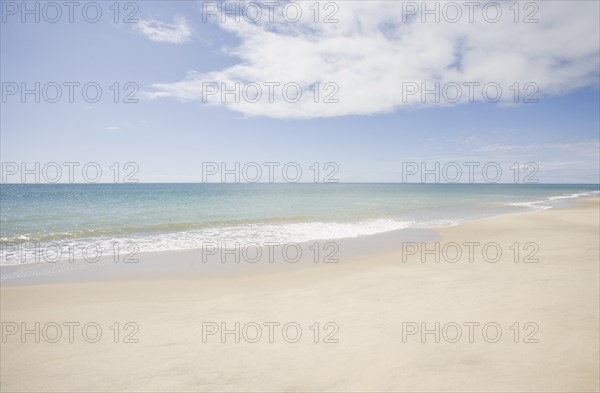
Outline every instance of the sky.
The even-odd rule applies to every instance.
[[[505,172],[499,182],[514,182],[512,167],[515,162],[526,173],[536,168],[535,180],[551,183],[600,183],[600,152],[600,38],[598,1],[496,2],[427,2],[354,1],[252,2],[174,1],[74,2],[70,9],[63,2],[1,1],[1,6],[1,70],[2,90],[0,148],[3,166],[2,182],[18,182],[19,175],[7,176],[8,163],[26,164],[27,169],[53,162],[98,163],[105,170],[115,163],[136,163],[136,179],[143,182],[197,182],[206,180],[206,163],[226,163],[226,169],[253,163],[296,163],[305,171],[301,181],[311,181],[309,168],[316,162],[324,174],[326,163],[335,163],[337,180],[344,182],[405,182],[408,162],[429,168],[475,161],[480,169],[492,162]],[[407,180],[422,181],[418,173]]]

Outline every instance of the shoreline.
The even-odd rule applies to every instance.
[[[233,262],[234,257],[219,249],[215,255],[206,255],[203,249],[192,249],[140,252],[134,255],[141,262],[130,264],[112,264],[113,257],[102,257],[98,263],[91,264],[77,258],[73,263],[59,260],[58,265],[42,262],[0,266],[0,284],[6,286],[64,284],[82,282],[133,281],[142,280],[224,278],[247,275],[251,276],[285,272],[291,273],[311,267],[311,262],[323,262],[329,257],[353,264],[368,259],[374,259],[387,256],[398,251],[398,247],[394,243],[400,239],[401,243],[410,242],[431,242],[439,239],[446,230],[486,220],[575,208],[600,199],[600,195],[596,196],[565,198],[569,205],[522,212],[513,212],[466,220],[452,225],[427,228],[408,228],[355,237],[331,239],[316,239],[306,242],[296,243],[301,249],[302,257],[296,262],[291,262],[291,258],[286,258],[281,247],[260,247],[262,256],[257,263],[245,261],[243,253],[238,251],[239,263]],[[273,263],[269,261],[271,253],[274,257]],[[224,259],[227,263],[218,263]],[[167,265],[163,260],[170,260]],[[316,251],[315,246],[321,249]]]
[[[127,264],[121,263],[113,263],[113,257],[105,257],[96,264],[75,263],[66,265],[68,269],[61,269],[56,272],[51,271],[56,266],[48,263],[15,265],[0,267],[1,282],[2,286],[42,285],[120,281],[166,280],[189,279],[227,279],[240,276],[258,276],[279,273],[285,274],[317,268],[335,270],[338,266],[376,257],[396,250],[394,243],[399,237],[405,241],[432,241],[438,237],[434,229],[415,229],[411,228],[352,238],[317,240],[300,243],[288,243],[295,246],[286,249],[286,244],[268,247],[252,247],[245,251],[239,247],[234,253],[224,249],[206,251],[202,249],[150,252],[141,252],[135,256],[140,262]],[[249,261],[257,254],[261,254],[256,262]],[[298,249],[300,257],[296,260]],[[18,277],[24,273],[28,275]],[[239,262],[235,262],[236,256]]]

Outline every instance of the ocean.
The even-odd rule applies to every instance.
[[[276,184],[0,184],[0,265],[11,265],[35,262],[35,254],[56,246],[77,248],[91,243],[105,251],[114,248],[114,244],[136,244],[141,252],[198,249],[209,243],[232,245],[302,242],[317,240],[351,238],[410,228],[431,228],[456,225],[461,222],[490,216],[568,206],[572,199],[599,193],[599,185],[525,184]],[[70,256],[77,258],[76,252]]]

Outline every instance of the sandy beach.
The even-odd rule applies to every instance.
[[[569,208],[492,217],[437,230],[438,240],[425,244],[399,242],[396,248],[342,260],[335,264],[225,277],[196,278],[192,277],[36,285],[2,286],[1,291],[2,336],[0,390],[9,392],[28,391],[380,391],[413,392],[437,391],[498,392],[599,392],[599,293],[600,207],[598,198],[588,198]]]

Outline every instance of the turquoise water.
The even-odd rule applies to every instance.
[[[22,245],[56,242],[66,243],[95,242],[108,248],[112,242],[136,242],[142,251],[174,250],[200,248],[204,242],[232,243],[299,242],[320,239],[332,239],[362,236],[406,228],[426,228],[453,225],[466,220],[521,211],[539,210],[563,205],[572,198],[598,193],[598,185],[452,184],[141,184],[25,185],[1,184],[0,189],[0,240],[3,244]],[[18,253],[6,257],[3,246],[0,264],[18,264]]]

